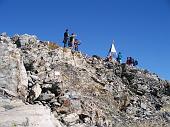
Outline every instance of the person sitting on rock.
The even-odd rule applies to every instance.
[[[64,39],[63,41],[64,45],[64,49],[67,45],[67,44],[69,37],[68,29],[67,28],[64,34]]]

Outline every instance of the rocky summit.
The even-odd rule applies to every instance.
[[[0,127],[170,127],[170,82],[162,79],[157,75],[146,70],[124,64],[120,64],[113,61],[112,62],[106,61],[102,58],[96,55],[90,57],[80,52],[75,52],[68,48],[63,48],[52,42],[39,40],[36,36],[26,34],[22,35],[16,35],[10,37],[3,33],[0,37]]]

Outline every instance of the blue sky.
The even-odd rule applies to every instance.
[[[0,0],[0,32],[7,32],[11,36],[17,33],[20,34],[28,33],[37,35],[40,40],[48,40],[56,42],[60,45],[62,45],[63,33],[67,27],[71,33],[74,32],[77,34],[77,38],[82,40],[81,51],[90,55],[94,54],[105,57],[107,54],[113,39],[115,40],[115,44],[117,51],[121,51],[123,55],[123,61],[125,61],[127,56],[131,56],[139,60],[139,68],[144,68],[156,73],[161,77],[170,81],[170,10],[170,0],[71,0],[4,0]]]

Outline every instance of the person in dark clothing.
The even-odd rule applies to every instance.
[[[126,64],[129,65],[130,65],[130,57],[127,57]]]
[[[138,61],[136,60],[133,61],[133,66],[137,66],[138,65]]]
[[[134,65],[133,64],[134,59],[131,57],[130,58],[130,65]]]
[[[133,66],[134,66],[138,65],[138,61],[131,57],[127,57],[126,65],[127,64]]]
[[[133,67],[134,64],[134,60],[135,62],[134,58],[131,58],[131,64]]]
[[[73,33],[72,33],[69,39],[69,41],[68,46],[71,47],[72,47],[75,41],[75,36],[77,36]]]
[[[132,57],[127,57],[127,59],[126,64],[131,65],[133,64],[133,60]]]
[[[64,39],[63,41],[64,45],[64,49],[67,45],[67,44],[69,37],[68,29],[67,28],[64,34]]]

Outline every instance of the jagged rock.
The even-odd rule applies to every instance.
[[[170,122],[170,112],[164,112],[163,115],[164,118],[169,122]]]
[[[42,90],[39,84],[35,84],[32,88],[32,92],[34,93],[33,96],[34,96],[33,100],[37,99],[40,95]]]
[[[26,34],[19,36],[19,40],[21,44],[21,46],[26,46],[24,45],[32,44],[37,42],[37,37],[35,35],[31,35]]]

